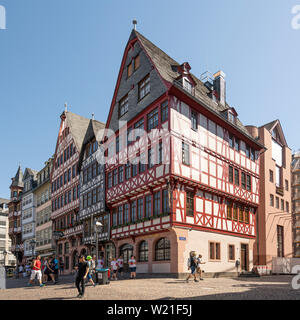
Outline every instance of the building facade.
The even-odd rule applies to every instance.
[[[50,181],[51,182],[52,204],[52,212],[51,217],[53,224],[54,239],[56,250],[56,254],[60,263],[64,265],[64,272],[69,273],[73,270],[74,266],[77,262],[76,260],[77,254],[86,254],[86,246],[84,246],[82,236],[83,230],[83,226],[79,218],[79,197],[80,193],[78,165],[79,154],[81,151],[83,140],[90,120],[68,111],[64,111],[61,116],[61,121],[57,141]]]
[[[98,257],[102,256],[107,266],[110,264],[111,258],[111,249],[112,243],[109,242],[110,238],[110,214],[107,212],[105,204],[105,173],[104,169],[105,165],[103,148],[99,144],[102,140],[105,124],[91,119],[84,140],[79,160],[80,182],[80,208],[79,215],[83,225],[83,242],[87,247],[87,253],[91,255],[96,255],[96,234],[97,230],[95,225],[96,221],[101,222],[102,227],[98,232]]]
[[[12,178],[12,182],[10,186],[10,191],[11,193],[10,198],[10,202],[8,203],[9,211],[9,236],[12,242],[11,250],[14,254],[16,258],[16,264],[20,264],[22,262],[24,254],[24,249],[22,237],[22,191],[24,186],[23,181],[23,173],[21,167],[19,166],[16,174],[14,178]]]
[[[51,255],[55,252],[52,239],[52,223],[51,216],[52,210],[51,197],[51,193],[50,174],[52,169],[53,163],[53,158],[50,158],[45,164],[44,168],[37,173],[37,186],[35,190],[36,202],[37,202],[36,213],[36,254],[38,254],[42,257],[46,257]]]
[[[187,63],[179,64],[167,55],[139,33],[133,29],[125,50],[106,126],[105,142],[106,156],[106,202],[111,214],[111,235],[116,256],[122,254],[124,258],[124,268],[128,267],[128,260],[133,253],[137,259],[137,273],[170,273],[180,275],[188,272],[187,261],[190,251],[194,250],[202,255],[206,262],[205,271],[209,273],[235,272],[235,260],[240,258],[242,270],[250,271],[253,264],[253,246],[256,235],[256,214],[259,201],[259,155],[262,145],[255,141],[238,119],[236,111],[226,103],[225,76],[221,71],[203,82],[190,73],[191,66]]]
[[[16,259],[14,255],[11,251],[11,240],[9,236],[9,220],[8,216],[9,214],[8,203],[11,202],[7,199],[0,198],[0,265],[9,266],[15,266],[16,264]]]
[[[35,231],[36,223],[36,200],[35,189],[37,185],[37,171],[33,170],[29,168],[26,168],[24,173],[23,180],[24,187],[22,191],[22,206],[21,210],[22,222],[22,239],[24,247],[24,261],[27,262],[32,260],[36,253],[36,235]]]
[[[260,161],[260,204],[257,216],[257,240],[255,244],[255,264],[266,266],[271,270],[272,264],[272,259],[279,257],[292,258],[292,229],[291,186],[291,151],[288,146],[279,120],[276,120],[258,128],[253,126],[247,127],[252,136],[265,146],[266,150],[261,154]]]
[[[294,152],[292,159],[292,172],[291,170],[292,176],[292,205],[293,225],[293,249],[294,257],[296,258],[300,258],[300,153],[299,151],[295,153]]]

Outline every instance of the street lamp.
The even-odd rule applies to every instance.
[[[96,220],[95,223],[95,230],[96,246],[96,264],[98,264],[98,234],[101,230],[103,226],[103,224],[99,221]]]
[[[5,249],[3,252],[4,260],[3,265],[5,268],[6,261],[6,257],[8,253]]]
[[[33,238],[30,242],[31,247],[32,251],[32,260],[34,257],[34,250],[36,242]]]

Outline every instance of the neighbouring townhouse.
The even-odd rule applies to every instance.
[[[54,234],[54,238],[56,250],[56,254],[60,263],[64,265],[64,273],[68,274],[73,270],[76,259],[77,253],[82,254],[86,254],[86,246],[84,246],[82,236],[83,230],[83,226],[79,218],[79,197],[80,193],[78,165],[79,154],[81,151],[83,141],[90,119],[85,118],[71,112],[65,110],[60,117],[61,121],[55,150],[53,166],[50,179],[51,185],[51,191],[52,211],[51,218],[53,223],[52,227]]]
[[[187,263],[190,251],[194,250],[204,256],[206,274],[225,273],[235,273],[235,261],[240,258],[242,271],[251,271],[253,264],[253,247],[256,236],[256,218],[259,201],[259,155],[264,146],[253,138],[241,122],[235,109],[227,104],[225,76],[221,70],[212,76],[208,74],[201,76],[201,80],[190,72],[191,68],[188,62],[179,64],[137,31],[133,29],[125,49],[107,121],[104,142],[106,162],[106,203],[110,211],[111,233],[113,244],[113,255],[124,257],[124,267],[128,268],[128,260],[132,254],[137,258],[137,273],[166,273],[181,276],[188,272]]]
[[[52,169],[53,163],[53,158],[50,158],[45,164],[44,168],[37,173],[37,186],[35,190],[36,202],[36,254],[38,254],[42,257],[48,257],[54,253],[55,253],[54,247],[54,243],[52,241],[52,224],[51,215],[52,211],[51,198],[51,193],[50,174]]]
[[[10,186],[10,202],[8,203],[9,211],[9,236],[12,242],[11,250],[14,254],[16,258],[16,265],[21,264],[23,259],[24,253],[24,248],[22,238],[22,191],[24,186],[23,181],[23,173],[21,167],[19,166],[16,174],[14,178],[11,178],[12,182]]]
[[[80,209],[79,213],[80,219],[83,223],[83,241],[87,248],[87,254],[96,255],[96,232],[98,232],[98,257],[103,257],[106,265],[109,265],[112,258],[112,244],[110,241],[110,215],[105,206],[105,168],[103,147],[99,144],[102,140],[105,127],[105,124],[94,120],[90,120],[79,158],[80,184]],[[101,222],[102,226],[99,231],[97,230],[96,221]]]
[[[254,264],[261,266],[265,266],[271,271],[273,262],[274,269],[276,265],[276,258],[292,258],[292,224],[291,191],[291,151],[288,146],[279,120],[275,120],[260,127],[248,126],[247,127],[253,138],[260,142],[267,149],[260,155],[260,184],[259,188],[260,194],[260,201],[257,216],[257,240],[254,246]]]
[[[8,202],[9,204],[10,200],[2,198],[0,198],[0,265],[9,266],[15,266],[16,264],[16,260],[14,255],[12,254],[11,249],[11,240],[9,237],[9,216],[8,218],[9,213]]]
[[[293,226],[293,254],[295,258],[300,258],[300,152],[298,151],[293,154],[292,159],[292,178],[291,176],[292,182],[292,206]]]
[[[22,222],[22,239],[24,247],[24,257],[23,261],[27,263],[28,262],[32,261],[33,256],[35,256],[36,252],[35,226],[36,216],[36,196],[34,192],[37,185],[37,171],[33,170],[27,167],[24,172],[23,181],[24,187],[22,191],[22,206],[21,210]]]

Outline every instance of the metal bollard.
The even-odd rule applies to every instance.
[[[4,267],[0,267],[0,289],[6,289],[6,272]]]

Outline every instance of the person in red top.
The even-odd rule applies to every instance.
[[[33,261],[31,275],[30,280],[28,284],[30,287],[37,276],[37,278],[40,284],[40,287],[42,287],[45,285],[42,282],[41,262],[41,257],[38,255]]]

